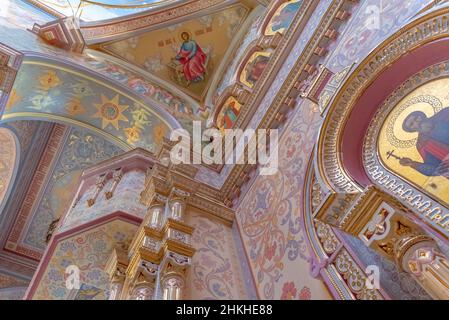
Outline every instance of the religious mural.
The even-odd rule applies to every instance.
[[[195,41],[187,31],[181,32],[181,38],[183,42],[176,57],[172,59],[172,65],[175,81],[188,87],[192,83],[203,82],[205,79],[209,57],[204,52],[200,45]]]
[[[17,159],[20,154],[19,150],[17,149],[15,136],[12,131],[6,128],[0,127],[0,193],[0,208],[3,208],[5,196],[7,196],[7,193],[13,181],[11,181],[14,177],[15,170],[17,167]]]
[[[253,53],[244,66],[240,76],[240,81],[249,88],[253,88],[256,83],[261,77],[269,61],[271,54],[272,53],[268,51],[264,52],[257,52]]]
[[[162,141],[164,136],[168,135],[170,127],[164,119],[156,114],[154,110],[121,92],[115,90],[108,85],[100,81],[59,66],[46,64],[43,62],[25,61],[18,75],[2,119],[9,119],[19,117],[35,117],[52,119],[84,126],[95,132],[108,135],[123,147],[130,146],[143,148],[154,152]]]
[[[268,24],[265,31],[265,35],[273,35],[278,32],[282,34],[289,28],[296,14],[299,10],[302,5],[303,0],[291,0],[293,1],[288,1],[280,6],[275,13]]]
[[[240,110],[242,106],[235,98],[231,96],[227,99],[223,105],[221,110],[217,117],[216,123],[219,130],[223,133],[227,129],[232,129],[240,113]]]
[[[33,294],[32,299],[42,299],[46,300],[51,299],[98,299],[103,300],[108,298],[109,292],[109,278],[104,268],[109,255],[116,243],[129,244],[135,234],[137,227],[129,223],[118,220],[94,228],[69,237],[59,242],[52,248],[53,258],[44,271],[39,285]],[[68,290],[65,283],[65,273],[68,265],[77,265],[80,270],[80,290]]]
[[[65,214],[78,185],[78,179],[84,169],[117,155],[122,153],[122,150],[104,139],[88,131],[74,127],[67,130],[64,143],[61,147],[61,151],[58,154],[49,173],[49,178],[45,187],[39,203],[37,203],[29,225],[24,236],[24,243],[32,248],[42,251],[46,246],[46,233],[51,222],[61,217],[61,215]]]
[[[93,69],[103,75],[126,86],[141,96],[155,101],[160,105],[168,112],[175,117],[182,127],[190,132],[192,129],[192,121],[200,121],[205,122],[210,114],[210,107],[201,106],[187,97],[181,92],[177,92],[174,90],[169,90],[158,84],[155,80],[151,80],[117,63],[92,52],[87,58],[79,61],[88,67]]]
[[[206,93],[214,73],[225,54],[237,30],[248,14],[248,10],[244,6],[239,4],[228,8],[220,12],[178,24],[165,29],[153,31],[121,41],[111,43],[103,46],[104,50],[141,67],[158,77],[173,84],[185,92],[198,100],[202,100]]]
[[[394,108],[385,121],[379,136],[379,154],[382,161],[387,168],[413,184],[435,198],[444,202],[449,206],[449,186],[448,182],[449,174],[449,99],[446,88],[449,84],[449,78],[429,82],[416,89],[408,95]]]
[[[88,21],[95,21],[115,18],[126,15],[136,13],[153,8],[161,4],[165,4],[169,2],[173,2],[173,0],[147,0],[143,1],[139,0],[97,0],[94,2],[88,2],[77,0],[37,0],[38,4],[46,6],[64,15],[68,16],[77,15],[81,20]]]
[[[238,48],[234,54],[232,61],[230,61],[229,65],[225,70],[223,75],[214,93],[214,99],[216,99],[223,93],[226,88],[232,84],[236,77],[236,74],[239,66],[242,62],[245,53],[248,49],[251,44],[259,37],[260,33],[259,34],[260,25],[263,21],[264,15],[263,9],[262,8],[257,16],[253,21],[251,25],[242,39],[240,44]]]

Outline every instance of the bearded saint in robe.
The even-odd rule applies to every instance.
[[[206,63],[207,57],[199,45],[195,41],[190,39],[190,34],[184,31],[181,35],[182,40],[184,41],[176,58],[183,66],[183,72],[186,79],[188,83],[195,82],[199,82],[204,80],[206,71]]]

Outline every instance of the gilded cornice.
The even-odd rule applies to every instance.
[[[303,215],[306,237],[311,249],[311,275],[314,277],[322,277],[331,288],[335,298],[345,300],[354,300],[358,299],[367,300],[376,300],[388,298],[382,290],[367,289],[366,282],[367,275],[365,271],[365,266],[356,258],[343,239],[339,237],[336,230],[327,224],[315,219],[315,215],[319,211],[320,205],[326,198],[326,193],[316,186],[320,185],[314,170],[312,158],[309,162],[306,174],[305,189],[303,201]],[[352,281],[357,278],[360,281]]]
[[[188,176],[183,173],[176,170],[176,166],[166,166],[159,164],[154,164],[151,170],[148,171],[145,191],[141,194],[143,203],[148,204],[150,200],[149,198],[152,188],[156,189],[161,194],[168,197],[172,188],[180,188],[190,193],[190,195],[187,199],[187,205],[216,216],[222,220],[232,224],[234,217],[234,212],[221,201],[221,191],[198,181],[193,178]]]

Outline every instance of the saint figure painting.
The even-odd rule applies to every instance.
[[[410,133],[418,133],[418,138],[416,147],[424,162],[415,161],[409,158],[405,157],[399,160],[401,165],[410,167],[416,170],[426,176],[443,176],[449,179],[449,110],[447,107],[433,116],[428,118],[424,112],[416,111],[407,116],[403,123],[403,131]]]
[[[181,36],[183,43],[175,59],[181,63],[183,67],[183,73],[187,83],[194,83],[203,81],[205,79],[206,69],[207,56],[195,40],[191,39],[189,32],[182,32]]]

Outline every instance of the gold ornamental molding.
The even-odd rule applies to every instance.
[[[250,120],[248,116],[254,114],[255,109],[257,108],[266,91],[271,85],[279,65],[282,65],[284,60],[289,52],[286,48],[293,46],[295,41],[294,41],[304,29],[315,9],[318,3],[317,1],[311,0],[306,0],[296,15],[294,20],[288,30],[283,34],[275,51],[271,55],[267,65],[264,70],[264,74],[269,76],[264,77],[263,81],[258,81],[251,90],[251,94],[245,100],[245,106],[243,107],[234,127],[238,128],[242,128],[246,126]],[[337,2],[342,2],[346,0],[340,0]]]
[[[303,216],[306,236],[312,250],[311,254],[313,258],[311,264],[312,276],[326,278],[336,294],[335,298],[346,300],[378,300],[389,299],[382,290],[371,289],[366,286],[367,275],[365,271],[365,266],[356,259],[343,241],[339,237],[333,227],[314,218],[327,194],[327,190],[322,189],[321,185],[316,176],[312,158],[309,162],[306,174],[306,184],[305,191],[303,195]]]
[[[392,93],[378,110],[374,116],[368,128],[363,147],[363,160],[364,166],[369,177],[385,190],[396,196],[405,202],[419,214],[427,222],[438,232],[447,236],[449,232],[449,210],[433,197],[429,194],[423,192],[414,185],[410,183],[386,169],[379,158],[378,153],[378,139],[383,123],[395,106],[396,106],[410,93],[419,87],[435,80],[449,77],[449,61],[445,61],[428,67],[407,80]],[[418,102],[432,103],[429,96],[418,97]]]
[[[304,81],[314,73],[316,67],[315,66],[322,57],[317,54],[317,48],[324,48],[330,40],[332,35],[336,34],[336,28],[344,22],[344,19],[348,17],[346,13],[349,8],[357,3],[357,1],[351,0],[334,0],[323,15],[321,22],[304,49],[299,56],[283,84],[259,124],[257,129],[272,128],[278,118],[285,112],[296,105],[296,100],[300,94],[300,89]],[[250,120],[248,114],[253,113],[271,84],[271,77],[267,77],[264,81],[255,86],[251,95],[236,124],[236,127],[243,128],[247,126]],[[231,205],[235,188],[239,188],[242,184],[237,183],[242,175],[247,174],[252,168],[248,165],[242,165],[238,166],[234,166],[222,188],[223,199],[227,205]],[[283,48],[283,50],[276,50],[269,62],[268,68],[273,67],[269,64],[277,64],[280,59],[285,59],[286,49],[291,43],[298,30],[301,30],[301,21],[296,20],[294,24],[282,38],[278,48]],[[272,75],[276,73],[271,70]]]
[[[410,23],[384,42],[369,55],[355,70],[348,78],[330,106],[319,137],[317,152],[319,156],[317,162],[320,175],[328,187],[338,192],[354,193],[361,192],[361,188],[347,173],[342,163],[341,154],[341,140],[346,122],[359,97],[380,74],[403,55],[432,41],[449,36],[449,7],[438,11],[430,13]]]

